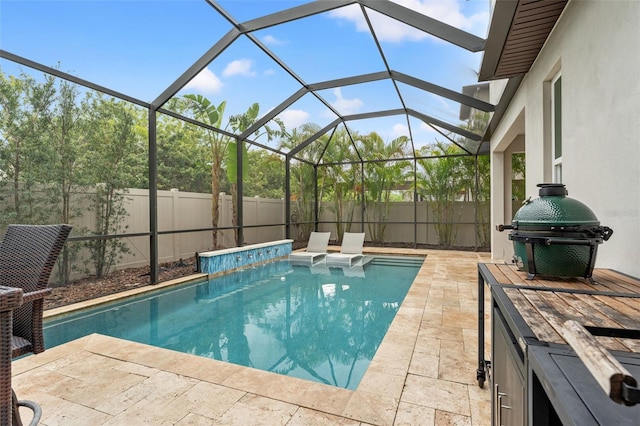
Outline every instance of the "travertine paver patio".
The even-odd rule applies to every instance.
[[[365,252],[392,254],[427,254],[427,258],[361,383],[355,391],[347,390],[100,335],[92,335],[13,362],[13,385],[20,398],[37,401],[43,408],[42,425],[207,425],[211,424],[266,425],[278,424],[289,425],[468,425],[478,426],[490,424],[490,391],[479,388],[476,382],[477,354],[477,262],[489,261],[489,253],[378,248],[365,248]],[[59,309],[46,315],[58,313],[65,309]]]

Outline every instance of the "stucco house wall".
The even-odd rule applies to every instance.
[[[550,80],[559,71],[562,76],[562,107],[563,181],[571,197],[583,202],[593,210],[602,224],[615,230],[612,238],[600,246],[596,266],[612,268],[637,277],[640,273],[640,3],[634,0],[606,1],[572,0],[568,4],[537,59],[526,76],[491,139],[492,165],[492,224],[510,223],[512,210],[510,206],[510,153],[524,148],[526,155],[526,193],[534,199],[538,196],[537,183],[552,182]],[[507,233],[492,232],[492,252],[495,259],[510,260],[513,252]]]

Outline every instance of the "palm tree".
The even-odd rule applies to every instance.
[[[456,199],[468,188],[468,181],[464,168],[464,157],[460,156],[463,152],[457,145],[447,145],[438,141],[434,145],[423,147],[421,151],[422,155],[433,158],[424,158],[416,160],[423,173],[417,176],[417,183],[418,191],[425,199],[430,200],[435,218],[435,227],[441,245],[450,246],[455,240],[458,228],[454,223],[454,207]]]
[[[297,154],[297,157],[308,162],[293,162],[291,169],[291,197],[295,204],[292,210],[292,216],[295,216],[295,221],[300,223],[300,233],[298,236],[300,240],[306,240],[315,226],[313,225],[314,213],[315,179],[312,167],[308,163],[315,164],[322,154],[328,142],[328,137],[323,135]],[[279,149],[291,150],[308,139],[321,129],[318,125],[311,123],[307,123],[293,130],[280,141]],[[322,200],[322,193],[319,193],[319,199]],[[323,188],[322,184],[319,188]]]
[[[219,209],[220,177],[224,159],[230,139],[225,135],[210,128],[205,128],[204,133],[205,142],[209,146],[211,155],[211,189],[212,193],[211,197],[212,205],[211,211],[213,232],[212,230],[213,249],[218,247],[218,234],[217,230],[219,218]],[[183,96],[188,103],[188,107],[193,113],[196,119],[212,127],[220,129],[226,104],[226,101],[221,102],[217,107],[211,103],[208,99],[200,95],[188,94]]]
[[[238,214],[237,170],[238,166],[237,149],[237,142],[232,140],[227,144],[226,167],[227,177],[231,185],[232,205],[232,224],[235,230],[235,237],[236,245],[239,245]],[[238,133],[242,133],[255,123],[258,118],[260,108],[258,103],[253,103],[244,114],[232,116],[229,121],[231,128]],[[277,130],[265,125],[262,132],[258,129],[253,135],[256,141],[261,135],[266,135],[269,141],[276,137],[281,137],[286,135],[286,130],[283,122],[277,118],[272,120],[277,126]],[[246,176],[249,167],[248,160],[248,150],[244,142],[240,140],[242,152],[242,171],[243,181]]]
[[[326,190],[328,196],[331,196],[332,203],[328,208],[335,213],[336,232],[338,236],[350,231],[360,187],[358,181],[361,175],[360,168],[353,164],[338,164],[357,160],[355,151],[351,149],[352,143],[349,135],[343,127],[341,130],[335,132],[323,156],[323,163],[335,163],[337,164],[324,167],[324,171],[322,184],[323,194]],[[358,134],[354,132],[351,136]]]
[[[377,133],[373,132],[359,139],[359,148],[362,152],[362,157],[377,160],[366,164],[365,171],[365,190],[367,205],[374,208],[366,210],[366,214],[370,236],[373,242],[383,242],[389,213],[392,192],[405,182],[408,176],[410,162],[402,159],[407,157],[408,137],[404,136],[399,137],[386,144]]]

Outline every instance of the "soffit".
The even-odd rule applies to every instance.
[[[497,0],[496,3],[487,41],[487,46],[481,67],[479,77],[479,81],[508,78],[527,73],[535,60],[569,0]]]

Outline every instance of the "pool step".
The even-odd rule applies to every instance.
[[[373,260],[373,264],[384,265],[407,266],[420,266],[424,262],[424,258],[419,257],[403,256],[376,256]]]

